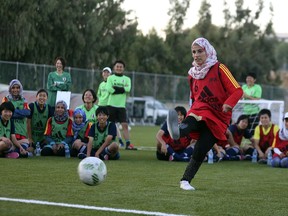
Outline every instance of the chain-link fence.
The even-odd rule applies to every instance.
[[[131,78],[132,88],[130,96],[134,97],[151,96],[158,100],[170,105],[181,104],[188,104],[189,96],[189,90],[187,78],[186,76],[179,76],[134,72],[127,72],[124,73]],[[9,84],[10,81],[15,78],[20,80],[23,86],[24,90],[32,90],[34,91],[41,88],[46,88],[47,77],[50,72],[55,70],[55,66],[14,62],[0,61],[0,83],[5,84]],[[72,87],[71,89],[72,93],[82,93],[86,88],[91,88],[97,91],[99,85],[102,80],[101,71],[92,69],[84,69],[68,67],[64,70],[71,73],[72,81]],[[264,99],[273,100],[279,100],[288,101],[287,95],[287,90],[279,87],[264,85],[262,85]]]

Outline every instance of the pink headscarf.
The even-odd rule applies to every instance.
[[[205,63],[200,66],[194,61],[192,62],[192,66],[188,72],[189,75],[196,79],[201,79],[205,78],[205,77],[212,66],[218,62],[217,58],[217,54],[214,48],[209,42],[207,39],[203,38],[197,38],[194,42],[193,40],[192,46],[195,44],[199,45],[201,47],[205,50],[207,57]]]

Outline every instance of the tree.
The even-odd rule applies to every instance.
[[[179,2],[179,0],[169,0],[170,4],[172,5],[168,12],[168,15],[172,16],[171,17],[168,23],[167,29],[166,31],[180,32],[182,29],[187,10],[189,8],[190,2],[189,0],[182,0],[182,2]]]
[[[212,15],[210,11],[211,5],[206,1],[208,0],[203,0],[199,12],[198,11],[199,16],[199,20],[195,27],[195,31],[196,29],[198,33],[198,36],[208,38],[211,42],[212,43],[216,43],[214,45],[217,51],[218,44],[220,43],[217,43],[219,41],[220,35],[220,28],[212,24]]]
[[[279,67],[283,70],[288,70],[288,43],[283,41],[279,42],[279,43],[276,48],[276,54],[275,52],[276,56],[275,57],[277,61],[277,65],[279,65]]]
[[[111,60],[113,53],[107,53],[109,47],[111,43],[115,38],[115,33],[120,29],[130,28],[126,21],[126,15],[129,13],[124,11],[119,7],[124,0],[78,0],[66,1],[48,0],[34,1],[30,0],[22,1],[10,0],[12,1],[4,1],[1,5],[0,14],[1,24],[1,36],[0,43],[1,47],[0,54],[0,58],[4,60],[11,60],[51,64],[56,56],[60,55],[66,58],[69,66],[86,67],[97,67],[107,61]]]
[[[183,26],[186,14],[188,9],[190,5],[190,0],[184,0],[180,1],[176,0],[170,0],[171,7],[169,10],[168,14],[170,17],[167,27],[165,30],[166,36],[165,44],[170,52],[169,59],[166,64],[169,69],[169,73],[180,75],[183,75],[183,71],[187,69],[185,65],[188,67],[190,56],[187,52],[187,47],[190,47],[190,42],[187,43],[187,35],[189,34],[189,30],[183,30]],[[183,61],[187,63],[183,64]],[[187,57],[187,53],[188,55],[189,57]]]
[[[207,37],[204,35],[206,35],[212,25],[212,21],[211,20],[212,16],[210,10],[211,5],[205,0],[203,0],[199,12],[198,11],[199,16],[199,20],[197,25],[196,26],[201,36]]]
[[[263,0],[258,0],[258,6],[255,13],[253,15],[251,9],[243,7],[244,0],[238,0],[235,2],[236,8],[236,15],[234,16],[230,14],[226,3],[224,3],[225,26],[220,29],[221,46],[218,47],[218,52],[221,53],[221,57],[230,68],[237,80],[244,81],[247,73],[254,71],[257,75],[257,81],[264,84],[272,82],[266,77],[271,73],[269,72],[277,67],[274,55],[275,46],[277,43],[273,30],[273,26],[271,20],[267,25],[265,29],[261,30],[259,26],[254,23],[260,18],[263,8]]]
[[[17,60],[22,57],[25,53],[27,48],[28,47],[34,44],[30,39],[30,35],[35,33],[35,28],[31,19],[32,16],[35,15],[36,8],[32,0],[24,2],[25,1],[10,0],[12,1],[2,1],[0,9],[0,18],[1,22],[0,27],[1,34],[0,39],[0,53],[1,59],[13,60]]]
[[[236,10],[233,16],[225,0],[224,9],[225,24],[222,28],[212,24],[212,15],[210,11],[210,5],[207,0],[203,0],[199,12],[199,19],[198,24],[187,29],[182,29],[187,10],[190,5],[190,0],[170,0],[171,7],[169,11],[170,19],[165,30],[166,36],[165,40],[158,36],[155,30],[151,30],[147,36],[137,29],[137,18],[127,19],[129,11],[125,11],[120,7],[124,0],[74,0],[68,1],[46,0],[37,1],[29,0],[18,1],[12,0],[2,2],[0,9],[0,59],[13,61],[34,62],[40,64],[52,64],[55,57],[60,55],[66,58],[68,66],[98,69],[109,66],[117,59],[123,59],[127,64],[127,70],[154,73],[185,75],[191,64],[192,59],[190,49],[192,41],[200,36],[208,38],[219,54],[218,59],[228,65],[237,80],[244,81],[246,72],[253,71],[258,74],[258,82],[265,83],[271,82],[267,77],[271,70],[277,70],[281,63],[278,56],[279,52],[275,53],[277,43],[273,29],[273,24],[271,19],[263,31],[256,23],[262,15],[263,5],[263,0],[258,0],[258,6],[254,14],[249,8],[244,8],[244,0],[235,0]],[[274,9],[270,7],[271,17]]]

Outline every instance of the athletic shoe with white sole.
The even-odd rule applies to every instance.
[[[135,148],[133,144],[130,144],[126,146],[125,150],[137,150],[137,148]]]
[[[180,137],[180,133],[178,123],[178,115],[176,111],[174,110],[169,110],[167,117],[167,125],[168,131],[170,135],[174,140],[178,140]]]
[[[180,182],[180,188],[184,190],[195,190],[195,188],[190,185],[188,181],[184,180],[183,180],[181,181]]]

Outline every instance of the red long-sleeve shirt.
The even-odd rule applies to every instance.
[[[228,104],[233,108],[241,98],[243,95],[243,91],[241,87],[235,79],[229,70],[226,66],[218,62],[213,66],[211,68],[204,79],[194,79],[190,76],[189,76],[192,105],[190,109],[187,114],[194,116],[199,120],[205,121],[208,127],[216,138],[221,141],[227,140],[226,134],[226,130],[230,123],[230,120],[232,115],[231,111],[224,113],[222,109],[223,104]]]
[[[275,138],[274,139],[273,146],[271,147],[277,148],[285,155],[287,155],[288,149],[288,140],[284,140],[280,139],[279,134],[280,130],[278,130],[278,131]],[[273,157],[278,156],[279,156],[276,152],[275,154],[274,152]]]

